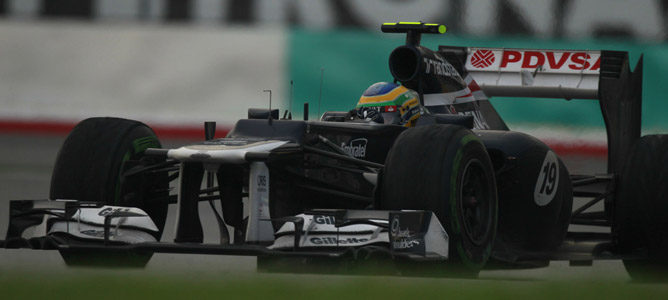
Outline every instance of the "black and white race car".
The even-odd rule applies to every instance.
[[[174,149],[162,149],[152,130],[141,122],[114,118],[93,118],[82,121],[73,129],[59,152],[52,177],[49,199],[12,201],[9,229],[2,248],[58,249],[68,264],[145,264],[154,252],[250,255],[258,256],[259,267],[268,269],[326,261],[352,263],[378,260],[391,264],[420,268],[397,268],[398,272],[426,272],[428,267],[472,275],[484,268],[512,268],[545,266],[552,260],[567,260],[585,265],[595,259],[623,259],[632,276],[643,276],[645,270],[668,275],[668,207],[666,187],[668,182],[668,138],[663,135],[640,136],[642,59],[631,73],[627,52],[611,51],[540,50],[440,46],[436,52],[420,45],[421,34],[445,32],[441,24],[383,23],[383,32],[406,33],[406,43],[390,53],[389,67],[396,83],[417,93],[422,113],[413,127],[367,121],[356,112],[326,112],[319,121],[280,119],[278,110],[249,109],[249,118],[238,121],[226,138],[212,140],[215,124],[205,123],[207,141]],[[493,96],[598,99],[607,129],[608,174],[595,175],[571,175],[557,155],[544,143],[526,134],[510,130],[488,101]],[[204,244],[198,203],[210,201],[220,227],[220,244]],[[169,203],[178,204],[175,241],[160,242]],[[571,223],[612,229],[568,232]],[[23,232],[36,225],[44,231],[39,237],[27,237]],[[584,206],[573,208],[573,197],[591,198]],[[604,211],[591,211],[592,205],[603,201]],[[219,200],[222,214],[212,204]]]

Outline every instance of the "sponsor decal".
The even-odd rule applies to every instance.
[[[267,183],[267,176],[263,174],[261,174],[257,176],[257,191],[263,192],[266,191]]]
[[[550,150],[546,154],[545,158],[542,164],[536,183],[534,191],[534,201],[539,206],[546,206],[553,200],[559,185],[559,166],[557,157],[554,152]]]
[[[536,51],[516,51],[508,50],[503,52],[500,68],[506,68],[520,64],[521,69],[527,68],[534,69],[540,66],[551,69],[589,70],[596,70],[600,69],[600,54],[594,61],[592,56],[585,52],[553,51],[546,51],[542,52]]]
[[[474,67],[479,68],[484,68],[490,66],[495,60],[495,56],[494,54],[491,50],[481,49],[479,50],[478,50],[472,55],[471,59],[471,63]]]
[[[393,241],[393,248],[396,249],[409,249],[414,247],[420,245],[420,240],[416,239],[411,239],[404,238],[397,240]]]
[[[402,230],[400,226],[399,216],[397,214],[392,220],[390,229],[392,237],[392,249],[408,249],[412,248],[421,244],[421,240],[412,234],[409,229]]]
[[[335,223],[335,217],[333,216],[327,216],[319,215],[315,215],[313,218],[314,222],[317,224],[323,224],[334,225]]]
[[[113,213],[118,212],[129,212],[130,210],[130,208],[114,208],[108,207],[103,209],[97,214],[100,216],[106,216]]]
[[[436,60],[429,58],[423,58],[423,62],[425,63],[425,74],[429,74],[431,73],[435,75],[443,76],[447,76],[459,78],[460,76],[454,67],[448,63],[442,58],[438,56]]]
[[[393,237],[410,237],[411,235],[410,231],[408,229],[404,230],[401,230],[400,225],[399,216],[395,216],[392,220],[391,225],[391,232]]]
[[[309,239],[310,242],[316,245],[336,245],[343,244],[341,245],[356,244],[363,243],[368,241],[368,239],[364,238],[348,238],[338,239],[334,237],[313,237]]]
[[[366,149],[368,140],[365,138],[356,138],[358,139],[353,139],[348,142],[348,144],[344,143],[341,144],[341,148],[349,155],[356,158],[364,158],[366,155]]]
[[[467,64],[474,68],[483,69],[498,69],[515,70],[530,69],[544,71],[574,72],[597,73],[600,71],[600,58],[601,56],[599,51],[578,51],[544,50],[540,51],[534,50],[512,50],[490,49],[477,49],[468,58]],[[500,61],[496,62],[497,56],[501,57]]]
[[[266,187],[266,176],[261,175],[259,176],[258,177],[258,185],[261,186]]]

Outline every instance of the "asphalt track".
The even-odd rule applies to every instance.
[[[23,135],[0,133],[0,238],[5,236],[8,213],[8,199],[42,199],[48,196],[50,177],[53,163],[64,137],[49,135]],[[129,271],[134,273],[143,272],[150,274],[250,274],[255,273],[256,263],[254,257],[166,254],[155,254],[146,269]],[[552,262],[549,267],[529,270],[483,271],[480,278],[506,280],[608,280],[626,282],[629,278],[620,261],[595,261],[592,267],[570,267],[567,262]],[[0,251],[0,273],[15,272],[59,273],[76,273],[78,269],[67,268],[57,252],[53,251],[23,250],[4,250]],[[589,172],[600,173],[604,172],[604,165],[601,159],[594,159],[586,157],[565,157],[566,163],[571,172]],[[205,242],[216,243],[217,227],[214,217],[206,203],[202,203],[200,211],[204,226]],[[171,241],[174,235],[174,228],[168,225],[163,236],[163,241]],[[165,147],[174,147],[189,142],[182,140],[163,141]],[[172,205],[167,220],[168,224],[174,221],[176,208]]]

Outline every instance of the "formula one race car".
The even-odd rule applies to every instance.
[[[59,152],[52,177],[50,199],[11,201],[10,224],[4,248],[57,249],[68,264],[144,265],[155,252],[245,255],[258,256],[258,267],[271,270],[293,267],[298,270],[324,261],[348,267],[370,261],[391,264],[393,272],[422,274],[434,269],[472,276],[484,268],[513,268],[545,266],[552,260],[567,260],[577,264],[590,264],[593,259],[623,259],[632,276],[668,274],[668,191],[668,136],[658,135],[640,137],[642,58],[631,73],[627,52],[611,51],[540,50],[440,46],[436,52],[420,45],[421,34],[445,32],[445,26],[415,22],[383,23],[382,32],[406,33],[406,43],[392,51],[388,64],[395,83],[380,83],[369,88],[353,111],[325,112],[318,121],[279,119],[279,110],[249,109],[249,119],[239,120],[225,138],[213,139],[215,123],[205,123],[206,141],[176,149],[163,149],[151,129],[140,122],[114,118],[93,118],[82,121],[73,129]],[[606,126],[608,146],[608,175],[571,175],[557,155],[547,145],[532,136],[509,130],[487,99],[494,96],[598,99]],[[211,203],[220,229],[220,244],[204,244],[198,205],[202,200]],[[160,242],[169,203],[179,205],[174,242]],[[571,223],[612,229],[568,232]],[[26,229],[40,225],[46,235],[31,238],[24,235]],[[573,210],[573,197],[591,198],[586,204]],[[593,204],[604,201],[604,211],[590,211]],[[222,215],[216,208],[213,201],[220,201]],[[178,193],[170,194],[170,181]]]

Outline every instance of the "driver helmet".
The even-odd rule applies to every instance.
[[[421,112],[418,93],[401,85],[385,82],[378,82],[366,89],[356,105],[357,115],[360,119],[372,122],[386,124],[393,124],[408,127],[413,127],[420,116]]]

